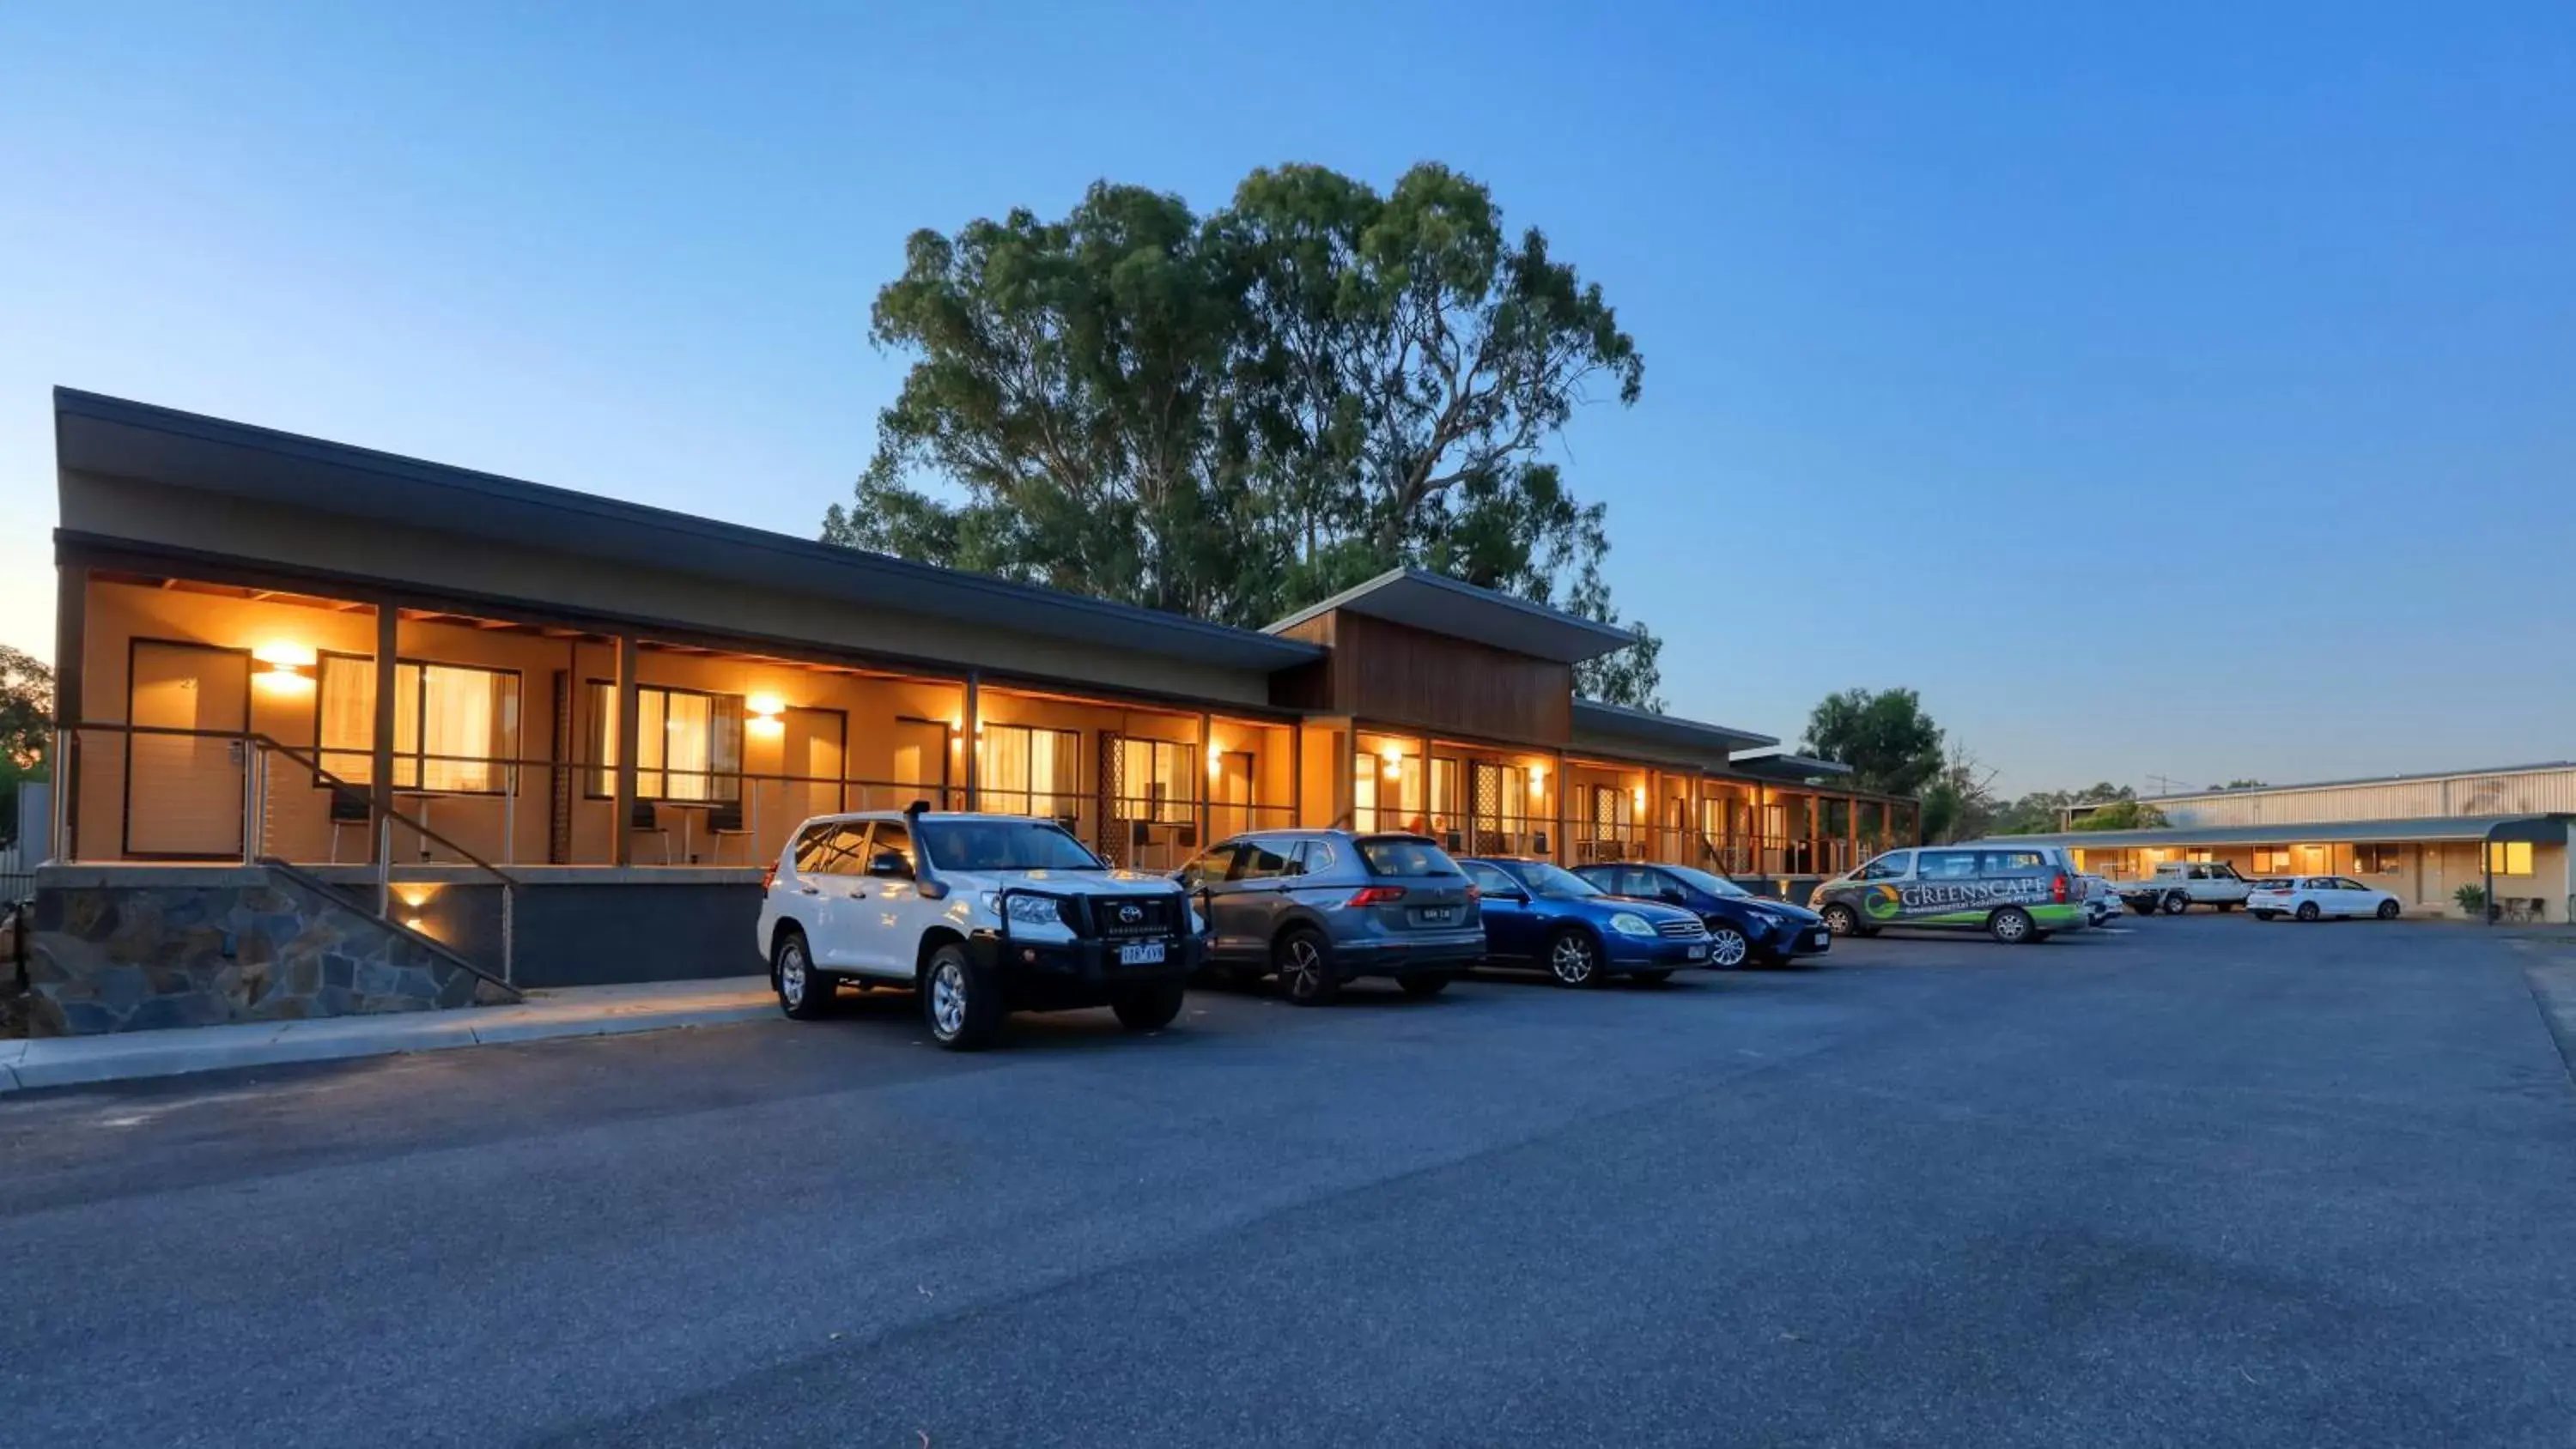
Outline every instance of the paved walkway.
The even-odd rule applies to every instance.
[[[533,991],[523,1004],[272,1023],[250,1023],[85,1037],[0,1041],[0,1092],[180,1075],[237,1068],[412,1053],[488,1044],[726,1024],[765,1017],[776,1012],[766,979],[758,976],[669,983]]]

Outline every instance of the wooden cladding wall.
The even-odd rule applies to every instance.
[[[1274,704],[1351,715],[1370,722],[1452,732],[1474,738],[1562,747],[1572,736],[1572,670],[1568,666],[1367,616],[1338,611],[1298,626],[1290,636],[1330,647],[1327,660],[1274,675]]]

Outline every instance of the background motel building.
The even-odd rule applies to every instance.
[[[2506,919],[2566,922],[2576,904],[2576,881],[2570,878],[2571,829],[2576,829],[2576,763],[2560,762],[2486,770],[2385,777],[2152,797],[2169,825],[2153,830],[2070,832],[2037,838],[2075,847],[2085,870],[2114,877],[2143,873],[2164,860],[2223,860],[2247,876],[2342,875],[2393,893],[2414,913],[2459,913],[2454,894],[2462,885],[2481,885]]]
[[[1777,752],[1770,735],[1576,700],[1572,667],[1627,642],[1620,630],[1424,573],[1399,570],[1260,631],[1239,629],[64,389],[54,395],[60,506],[57,783],[33,930],[40,1028],[78,1032],[457,1003],[523,986],[747,974],[763,969],[750,937],[761,870],[806,815],[912,802],[1054,818],[1113,862],[1161,871],[1244,829],[1301,825],[1425,831],[1459,852],[1690,862],[1789,895],[1917,832],[1916,805],[1838,787],[1839,768]]]

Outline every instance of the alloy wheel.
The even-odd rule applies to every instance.
[[[963,968],[953,961],[943,961],[934,968],[931,983],[933,1021],[942,1037],[954,1037],[963,1030],[967,1009],[968,987]]]
[[[1748,954],[1750,944],[1740,931],[1729,928],[1721,928],[1711,937],[1710,958],[1712,965],[1723,967],[1741,966]]]
[[[782,945],[779,954],[779,991],[783,1002],[791,1009],[803,1006],[809,983],[809,976],[805,950],[799,942],[791,941]]]
[[[1288,993],[1296,999],[1311,999],[1323,989],[1325,969],[1322,952],[1311,937],[1300,935],[1289,941],[1285,947],[1282,977]]]
[[[1560,983],[1570,986],[1582,986],[1592,979],[1597,969],[1595,952],[1589,941],[1580,935],[1569,934],[1559,938],[1550,953],[1550,970]]]

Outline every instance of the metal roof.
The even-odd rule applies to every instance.
[[[2455,770],[2345,778],[2319,781],[2171,793],[2162,795],[2139,797],[2144,800],[2169,801],[2240,798],[2267,794],[2373,785],[2403,784],[2576,769],[2576,761],[2557,760],[2484,769]]]
[[[1734,770],[1759,777],[1787,781],[1802,781],[1819,776],[1840,776],[1852,773],[1851,766],[1786,752],[1772,752],[1738,757],[1732,763]]]
[[[2463,842],[2515,840],[2549,843],[2566,841],[2568,826],[2576,814],[2519,814],[2515,815],[2456,816],[2393,820],[2297,823],[2244,826],[2083,831],[1992,837],[1985,844],[2035,843],[2105,849],[2208,845],[2277,845],[2351,843]]]
[[[492,540],[685,572],[766,589],[800,592],[895,611],[1128,650],[1217,667],[1269,671],[1322,657],[1318,646],[1150,609],[895,558],[754,528],[66,388],[54,389],[57,464],[64,470],[126,477],[471,539]]]
[[[1533,657],[1571,664],[1593,659],[1635,642],[1627,630],[1421,569],[1400,567],[1268,625],[1265,632],[1274,635],[1336,610],[1345,610],[1435,633],[1483,643]]]
[[[1689,720],[1639,709],[1578,698],[1573,703],[1573,722],[1576,729],[1675,747],[1716,752],[1722,759],[1732,751],[1748,747],[1778,745],[1779,739],[1754,732]]]

